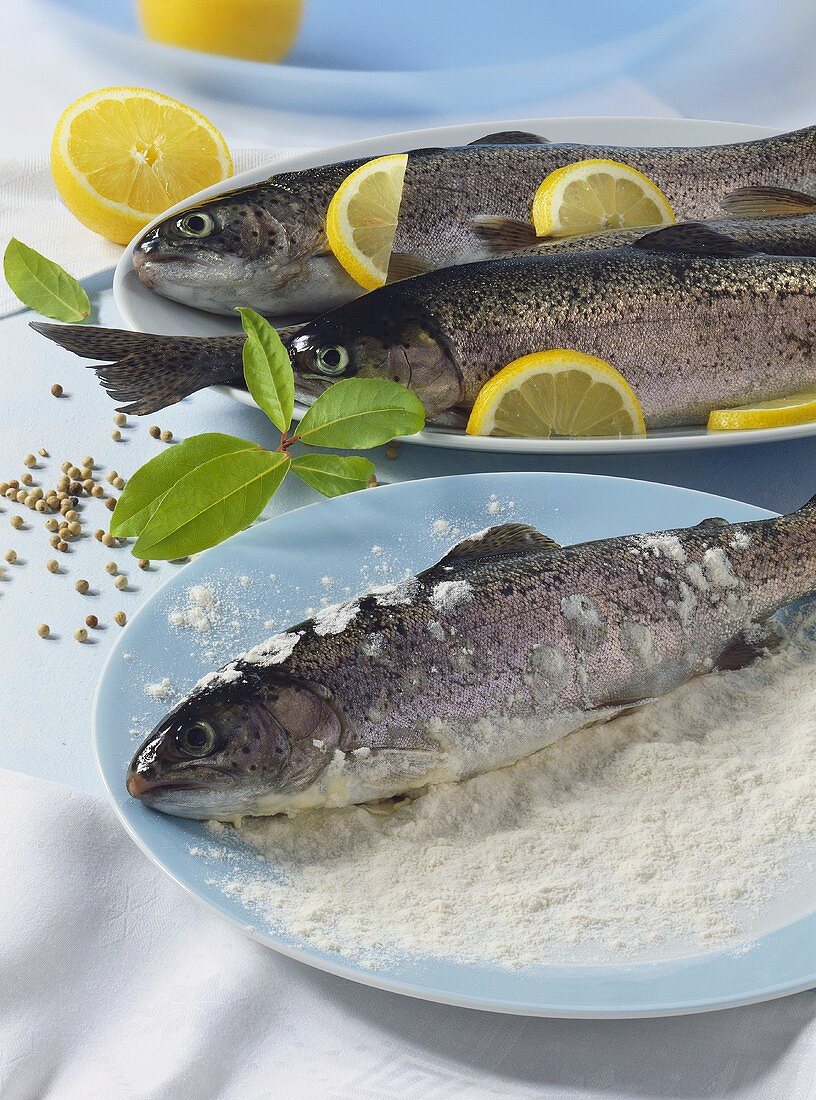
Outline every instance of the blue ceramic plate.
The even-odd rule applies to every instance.
[[[630,71],[642,62],[658,60],[701,36],[720,13],[720,0],[631,0],[625,5],[610,5],[598,0],[574,0],[569,6],[554,0],[468,0],[466,19],[461,0],[414,0],[409,4],[385,4],[372,0],[305,0],[304,15],[293,51],[278,65],[200,53],[150,42],[139,33],[134,0],[49,0],[50,11],[66,30],[108,57],[119,58],[165,81],[171,79],[199,94],[268,106],[276,110],[346,113],[359,117],[416,115],[425,118],[457,111],[490,111],[568,93]]]
[[[321,581],[329,571],[336,586],[329,594],[336,599],[384,578],[361,574],[361,563],[370,560],[372,543],[382,548],[379,560],[396,575],[431,564],[451,539],[434,531],[434,520],[442,516],[464,534],[510,518],[531,522],[563,543],[693,524],[713,514],[735,521],[763,518],[772,514],[750,505],[677,487],[605,477],[554,473],[508,473],[446,477],[400,484],[322,502],[256,526],[198,558],[176,574],[140,610],[118,640],[103,670],[94,705],[94,738],[98,764],[111,801],[128,832],[151,859],[206,906],[268,946],[305,963],[360,982],[417,997],[469,1007],[531,1015],[586,1017],[625,1017],[679,1014],[760,1001],[816,986],[816,918],[812,898],[779,903],[769,931],[758,930],[756,942],[746,954],[721,950],[628,965],[550,965],[513,972],[486,964],[464,965],[434,957],[416,957],[368,969],[267,926],[255,912],[223,892],[224,865],[193,856],[189,848],[213,843],[202,824],[154,813],[125,794],[124,774],[138,737],[169,705],[146,696],[144,687],[169,674],[179,689],[187,689],[207,669],[270,634],[264,619],[282,617],[296,623],[327,589]],[[212,578],[229,598],[219,625],[205,635],[171,626],[168,617],[190,587]],[[258,868],[258,858],[226,833],[217,842],[230,850],[229,870]]]

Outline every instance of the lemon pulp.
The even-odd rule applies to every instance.
[[[552,436],[575,437],[644,435],[645,431],[642,409],[630,386],[616,369],[601,359],[568,349],[554,349],[521,357],[502,369],[484,385],[477,396],[466,428],[467,434],[512,437],[547,438]]]

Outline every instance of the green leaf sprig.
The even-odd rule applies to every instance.
[[[311,405],[294,434],[290,434],[294,403],[294,376],[289,357],[275,329],[262,316],[246,308],[239,310],[246,337],[243,349],[244,378],[252,397],[281,433],[280,446],[272,451],[254,442],[217,432],[195,435],[156,456],[134,473],[118,500],[109,526],[112,536],[137,538],[131,552],[138,558],[165,559],[184,557],[211,547],[248,526],[258,517],[290,471],[324,496],[336,496],[366,488],[376,471],[371,461],[360,456],[312,453],[292,457],[289,451],[295,442],[324,447],[365,450],[386,443],[396,435],[412,435],[424,427],[424,409],[418,398],[406,388],[387,380],[351,378],[334,383]]]
[[[3,259],[4,276],[10,288],[25,306],[45,316],[67,323],[79,323],[89,316],[91,307],[87,294],[81,284],[57,264],[13,237],[7,245]]]

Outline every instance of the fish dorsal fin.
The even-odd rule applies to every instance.
[[[486,244],[491,252],[498,254],[515,251],[535,245],[539,240],[531,223],[498,215],[481,214],[471,218],[471,226],[477,234]]]
[[[734,190],[725,196],[720,203],[724,212],[735,218],[754,219],[772,217],[804,215],[816,213],[816,196],[800,191],[779,187],[748,186]]]
[[[758,253],[748,245],[711,228],[703,223],[687,222],[650,232],[633,243],[631,247],[648,251],[656,251],[695,256],[706,256],[732,258],[752,256]]]
[[[519,523],[507,523],[493,526],[462,540],[452,547],[433,568],[463,560],[476,560],[483,557],[500,553],[526,553],[557,550],[561,548],[557,542],[530,525]]]
[[[549,144],[550,140],[542,136],[524,131],[502,131],[489,134],[468,143],[470,146],[479,145],[538,145]]]
[[[729,526],[729,522],[725,519],[721,517],[711,517],[704,519],[694,526],[698,528],[720,527],[725,526]]]

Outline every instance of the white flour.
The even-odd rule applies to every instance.
[[[816,654],[808,642],[806,656],[792,647],[743,671],[702,676],[654,704],[610,724],[582,731],[515,765],[457,784],[436,786],[384,816],[359,807],[308,813],[292,819],[246,819],[238,834],[264,851],[285,880],[276,882],[271,871],[247,876],[229,869],[226,889],[257,909],[270,924],[370,965],[392,952],[440,955],[517,967],[558,960],[633,959],[680,940],[690,953],[715,947],[744,948],[747,932],[775,895],[789,889],[816,833]],[[227,826],[212,826],[215,835],[230,835]],[[715,584],[728,578],[716,567]]]

